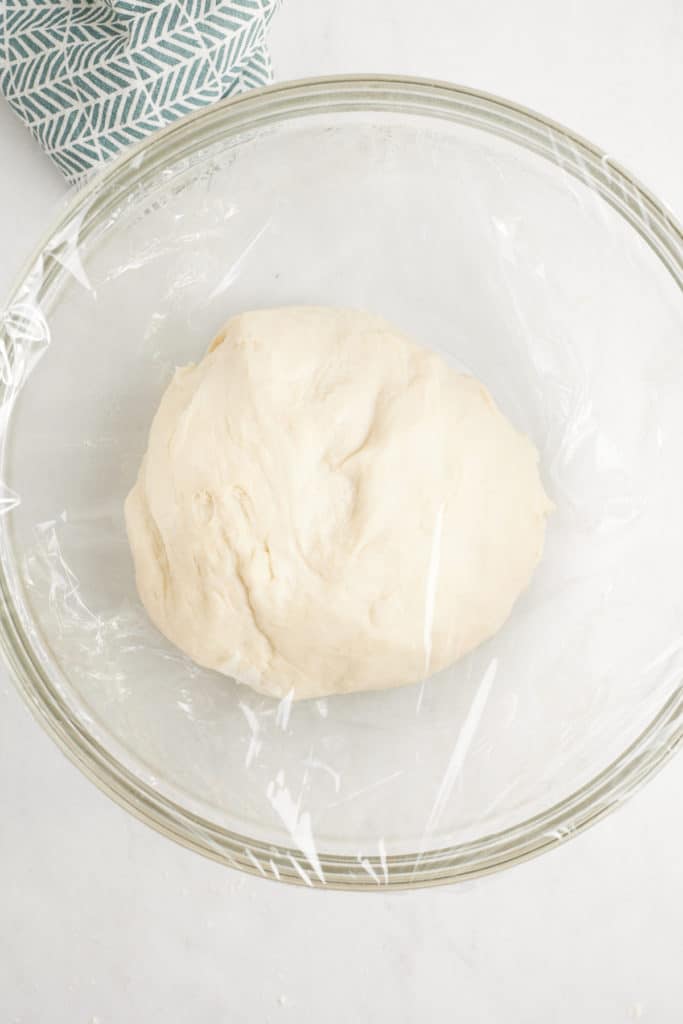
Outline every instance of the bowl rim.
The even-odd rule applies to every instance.
[[[298,849],[259,841],[225,830],[165,797],[137,777],[89,733],[43,673],[13,602],[4,553],[7,516],[0,518],[3,555],[0,559],[0,649],[14,682],[31,711],[64,752],[101,790],[155,830],[210,858],[255,875],[314,887],[366,891],[415,888],[464,880],[488,874],[527,859],[582,831],[624,801],[669,759],[683,740],[683,683],[638,738],[602,771],[570,796],[538,814],[500,832],[463,844],[407,855],[351,857],[318,852],[319,875]],[[81,212],[81,228],[87,233],[136,181],[139,186],[161,166],[195,152],[213,121],[222,126],[222,137],[306,114],[380,109],[434,116],[471,124],[533,150],[593,188],[641,234],[683,290],[683,232],[670,211],[611,157],[573,132],[534,111],[491,94],[447,82],[399,75],[341,75],[295,80],[252,90],[196,111],[130,147],[88,179],[66,203],[25,264],[4,308],[9,309],[27,293],[35,266],[41,266],[40,293],[45,292],[61,270],[54,260],[46,269],[40,261],[50,242]],[[0,315],[0,344],[10,344]],[[12,399],[4,383],[0,400]]]

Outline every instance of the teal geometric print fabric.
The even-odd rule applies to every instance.
[[[0,0],[0,91],[69,181],[77,181],[86,171],[164,125],[215,100],[271,81],[271,67],[266,45],[266,28],[280,0],[48,0]]]

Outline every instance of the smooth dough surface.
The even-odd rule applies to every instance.
[[[153,622],[166,637],[202,665],[230,675],[266,694],[301,698],[414,683],[447,666],[500,628],[541,557],[549,502],[539,479],[537,449],[504,418],[484,386],[406,338],[379,317],[356,311],[309,307],[289,307],[245,313],[228,322],[201,363],[178,369],[153,420],[147,452],[124,510],[140,596]]]

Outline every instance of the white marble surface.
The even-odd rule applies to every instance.
[[[363,896],[296,890],[237,875],[177,847],[129,817],[87,782],[39,729],[3,673],[0,682],[0,1024],[96,1024],[166,1022],[306,1022],[391,1021],[624,1024],[634,1020],[678,1024],[683,1018],[681,911],[683,904],[682,758],[677,758],[620,812],[551,854],[503,874],[464,886],[407,894]],[[465,0],[285,0],[271,39],[278,78],[347,71],[403,72],[450,79],[508,96],[549,114],[604,146],[683,216],[683,141],[680,122],[683,97],[683,8],[677,0],[567,0],[561,5],[532,0],[475,5]],[[5,291],[65,189],[57,173],[0,103],[0,294]]]

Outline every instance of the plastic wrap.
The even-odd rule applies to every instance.
[[[160,830],[220,860],[276,879],[354,888],[402,886],[473,876],[553,844],[613,806],[673,748],[681,736],[683,436],[682,260],[680,233],[667,212],[600,153],[533,114],[454,87],[376,79],[283,86],[204,111],[143,144],[75,195],[47,237],[2,315],[2,645],[24,694],[65,750],[107,791]],[[144,452],[149,424],[176,365],[198,360],[225,319],[242,310],[290,304],[345,306],[374,311],[483,381],[508,416],[540,449],[542,477],[557,510],[549,522],[544,558],[501,633],[449,669],[417,686],[301,702],[274,701],[192,663],[155,631],[137,597],[121,508]]]

